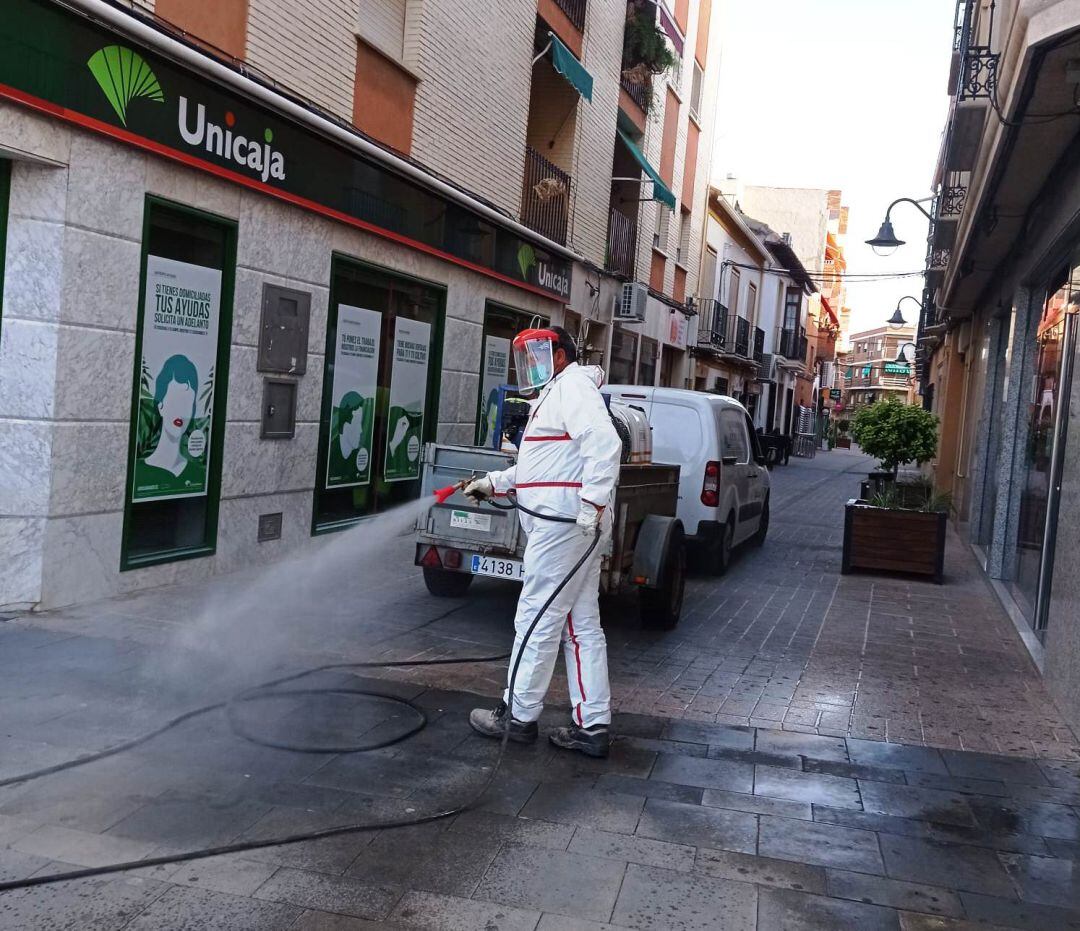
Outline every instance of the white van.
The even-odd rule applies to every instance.
[[[752,421],[741,403],[730,397],[682,389],[625,385],[606,385],[600,390],[614,400],[643,409],[652,427],[653,461],[680,465],[681,471],[677,515],[684,525],[688,548],[698,549],[697,560],[718,575],[728,568],[733,547],[745,542],[760,546],[766,538],[769,522],[770,476],[759,448]]]

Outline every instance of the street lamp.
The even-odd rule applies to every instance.
[[[917,298],[909,295],[900,298],[892,315],[886,322],[888,326],[899,328],[903,327],[908,324],[902,314],[900,306],[904,300],[914,300],[919,306],[921,314],[923,303]]]
[[[914,363],[917,348],[915,343],[909,341],[902,344],[898,347],[897,355],[894,361],[897,364],[904,364],[909,365]]]
[[[933,216],[920,205],[933,200],[933,196],[917,200],[905,197],[899,198],[889,205],[883,222],[874,238],[866,241],[877,255],[885,257],[894,253],[899,246],[904,245],[905,241],[897,239],[890,217],[892,208],[901,203],[910,203],[926,216],[928,220],[933,221]]]

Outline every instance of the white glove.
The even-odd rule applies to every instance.
[[[576,524],[583,536],[591,540],[595,535],[604,510],[602,507],[599,508],[587,501],[582,501],[579,514],[576,520]]]
[[[490,478],[486,475],[482,477],[474,479],[467,484],[462,491],[464,495],[479,504],[485,500],[494,496],[494,487]]]

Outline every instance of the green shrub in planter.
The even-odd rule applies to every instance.
[[[920,407],[904,404],[894,399],[887,399],[865,407],[856,414],[852,428],[852,436],[864,452],[879,459],[883,470],[896,475],[900,465],[910,462],[922,464],[936,455],[938,439],[938,418]]]

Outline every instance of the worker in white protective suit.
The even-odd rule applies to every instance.
[[[513,348],[519,388],[540,389],[523,434],[516,464],[505,471],[490,473],[467,484],[464,494],[478,501],[515,492],[519,504],[538,513],[571,518],[573,523],[547,521],[519,511],[521,525],[528,537],[524,558],[524,581],[515,616],[516,637],[508,674],[508,688],[496,710],[473,709],[470,726],[485,736],[500,738],[507,728],[510,739],[527,744],[536,741],[540,716],[561,641],[569,686],[572,722],[548,735],[554,745],[602,758],[608,755],[611,712],[605,636],[600,625],[598,598],[603,539],[552,602],[523,647],[523,638],[539,611],[596,538],[597,528],[609,536],[612,522],[611,507],[623,448],[593,376],[577,364],[574,340],[560,327],[523,331],[514,339]],[[510,703],[509,678],[520,650],[521,659]],[[513,710],[507,722],[508,704]]]

